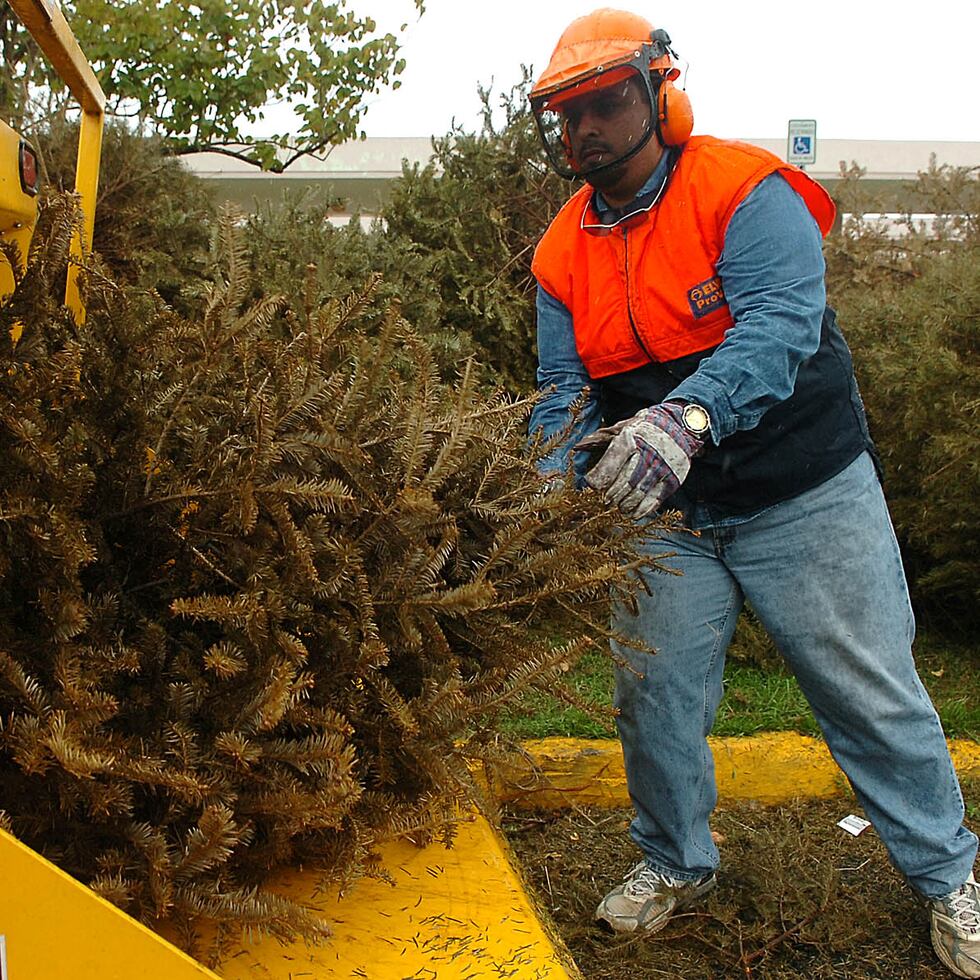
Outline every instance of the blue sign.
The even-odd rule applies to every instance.
[[[816,149],[817,127],[816,120],[810,119],[790,119],[787,136],[787,162],[800,166],[815,164],[816,158]]]

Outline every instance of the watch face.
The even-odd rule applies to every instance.
[[[696,435],[702,435],[706,433],[710,430],[710,420],[708,414],[705,409],[698,405],[694,404],[689,404],[685,406],[683,413],[683,421],[687,428]]]

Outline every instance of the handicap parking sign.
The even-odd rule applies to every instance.
[[[787,162],[800,166],[816,163],[816,120],[789,120],[787,144]]]

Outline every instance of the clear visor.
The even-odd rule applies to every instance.
[[[532,99],[532,108],[544,146],[553,167],[563,176],[587,178],[597,172],[624,162],[647,143],[654,131],[654,94],[648,73],[631,64],[600,72],[556,92]]]

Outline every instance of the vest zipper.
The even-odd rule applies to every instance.
[[[631,330],[636,341],[651,362],[655,362],[655,359],[646,346],[640,335],[633,316],[630,297],[629,247],[628,243],[629,229],[625,226],[622,230],[624,241],[625,273],[626,299],[628,318]]]

